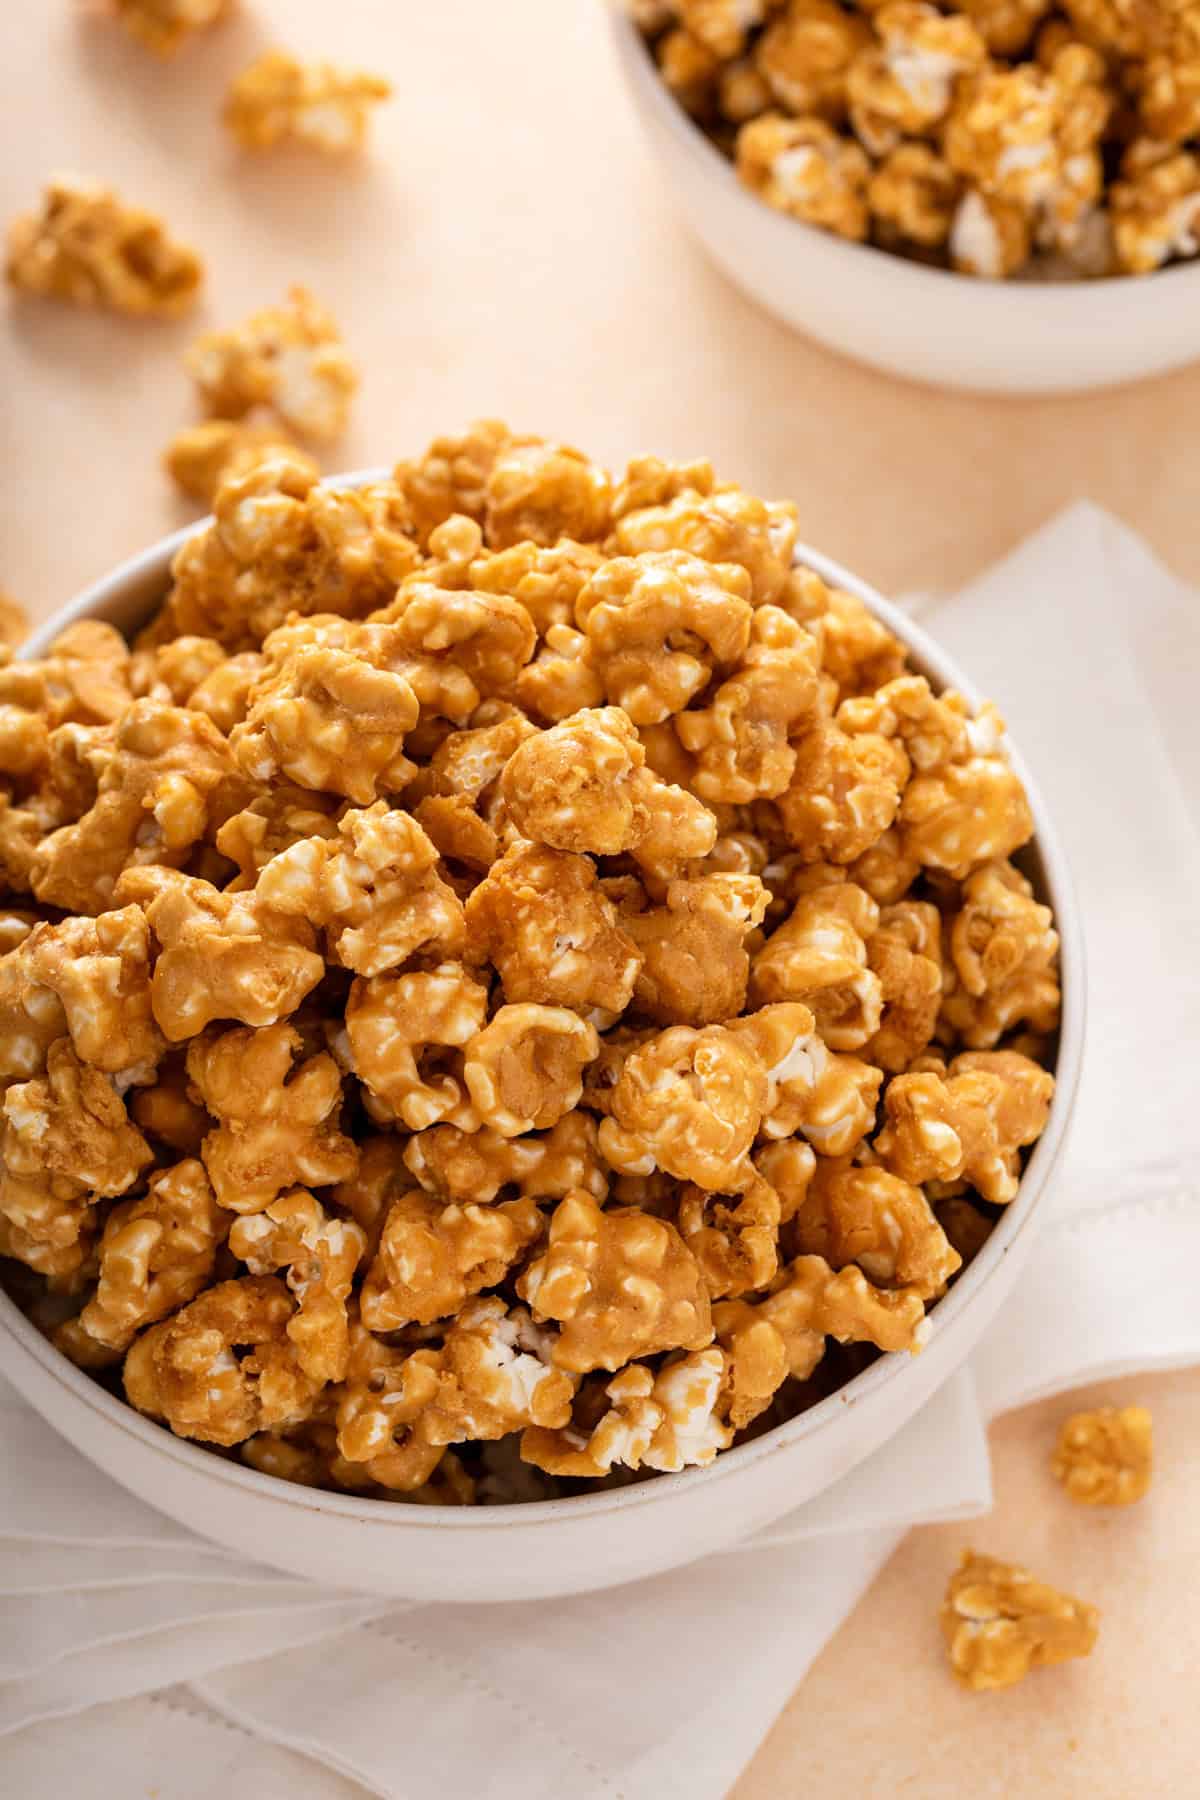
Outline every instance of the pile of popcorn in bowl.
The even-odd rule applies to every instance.
[[[717,480],[709,463],[636,458],[618,479],[578,451],[483,421],[354,490],[322,486],[310,461],[269,448],[218,485],[213,517],[182,543],[162,604],[132,644],[95,619],[70,625],[41,658],[0,666],[0,1077],[0,1266],[13,1297],[68,1358],[171,1431],[273,1476],[384,1499],[459,1505],[548,1499],[698,1466],[819,1402],[880,1353],[918,1353],[938,1299],[988,1238],[1049,1115],[1059,998],[1055,921],[1016,862],[1034,827],[994,709],[933,689],[863,602],[795,561],[796,511]]]
[[[713,142],[732,161],[742,182],[772,208],[806,223],[929,264],[985,278],[1075,279],[1147,273],[1200,253],[1200,8],[1191,0],[999,0],[846,0],[627,0],[665,85]]]

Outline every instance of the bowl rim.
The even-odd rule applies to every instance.
[[[723,155],[669,91],[657,73],[646,39],[618,0],[606,0],[617,58],[637,99],[667,131],[679,151],[749,217],[753,216],[762,230],[774,236],[782,253],[821,251],[832,269],[853,278],[886,267],[893,281],[907,286],[907,298],[916,306],[922,299],[943,301],[954,292],[971,296],[973,310],[1020,311],[1030,323],[1038,315],[1078,309],[1083,296],[1097,323],[1117,309],[1126,310],[1135,294],[1134,306],[1169,304],[1158,277],[1171,277],[1173,310],[1182,282],[1200,283],[1200,258],[1149,272],[1149,276],[1117,275],[1072,281],[986,280],[906,258],[873,244],[855,242],[774,210],[747,190],[738,178],[733,163]]]
[[[559,1525],[620,1510],[667,1505],[685,1482],[689,1491],[734,1479],[765,1458],[785,1454],[802,1441],[828,1434],[847,1411],[903,1378],[912,1358],[902,1353],[885,1354],[812,1408],[721,1454],[706,1468],[690,1468],[605,1492],[494,1506],[414,1505],[299,1486],[225,1458],[173,1434],[97,1384],[50,1343],[0,1287],[0,1329],[73,1399],[180,1470],[225,1484],[265,1501],[396,1530],[429,1526],[494,1532],[539,1523]],[[1077,900],[1062,846],[1040,792],[1016,746],[1006,738],[1007,755],[1024,784],[1034,822],[1033,838],[1060,939],[1062,1005],[1055,1092],[1047,1125],[1022,1172],[1019,1188],[977,1256],[929,1316],[930,1332],[938,1332],[968,1309],[1019,1238],[1030,1230],[1067,1133],[1081,1069],[1086,1001],[1083,939]],[[40,626],[19,649],[22,658],[40,655],[65,626],[137,600],[156,581],[166,585],[171,560],[182,545],[212,523],[206,516],[124,561]],[[833,586],[852,592],[904,643],[917,665],[941,687],[956,687],[976,706],[981,696],[951,656],[903,612],[834,559],[799,543],[794,558]],[[387,471],[373,468],[325,478],[330,486],[355,487],[384,477]]]

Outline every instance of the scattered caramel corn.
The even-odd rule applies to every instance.
[[[234,0],[112,0],[116,15],[131,36],[159,55],[172,55],[187,38],[216,24],[233,10]]]
[[[1038,1580],[1022,1569],[967,1550],[950,1579],[939,1619],[955,1676],[970,1690],[981,1691],[1014,1685],[1033,1670],[1090,1654],[1097,1639],[1099,1615],[1095,1608]]]
[[[1051,1470],[1073,1500],[1088,1505],[1129,1505],[1144,1497],[1151,1480],[1153,1452],[1151,1415],[1145,1407],[1130,1406],[1118,1409],[1106,1408],[1072,1414],[1061,1426]]]
[[[303,64],[286,52],[268,50],[238,76],[230,86],[224,110],[225,124],[241,145],[248,150],[267,150],[290,138],[326,153],[342,153],[359,149],[365,140],[371,106],[391,97],[391,83],[380,76],[338,69],[329,63]]]
[[[114,191],[71,175],[59,175],[47,184],[40,212],[21,215],[10,226],[6,274],[11,286],[23,292],[88,307],[103,307],[132,316],[174,318],[186,312],[194,302],[202,280],[203,266],[195,250],[171,240],[158,216],[122,201]]]
[[[207,410],[220,421],[240,420],[255,408],[269,408],[289,431],[320,442],[337,436],[344,428],[350,401],[358,385],[358,372],[343,343],[334,317],[304,287],[294,286],[284,304],[263,308],[235,327],[205,332],[189,349],[184,360]]]

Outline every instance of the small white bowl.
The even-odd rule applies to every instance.
[[[614,5],[609,9],[617,57],[643,128],[692,231],[716,262],[745,293],[783,321],[857,361],[908,379],[973,390],[1011,393],[1064,392],[1100,388],[1159,374],[1200,357],[1200,262],[1149,276],[1063,282],[982,280],[919,264],[867,245],[854,244],[772,210],[742,185],[732,166],[684,111],[665,86],[635,25]]]
[[[612,1491],[533,1504],[486,1508],[406,1505],[306,1489],[259,1473],[174,1436],[102,1389],[57,1352],[0,1290],[0,1339],[5,1373],[33,1406],[82,1453],[144,1500],[199,1533],[249,1557],[337,1586],[427,1601],[505,1601],[584,1592],[663,1572],[738,1542],[827,1488],[896,1433],[965,1360],[1003,1301],[1034,1244],[1034,1227],[1073,1107],[1084,1034],[1084,963],[1079,918],[1061,847],[1030,774],[1014,751],[1013,763],[1025,782],[1037,832],[1032,849],[1038,893],[1053,907],[1061,940],[1063,1009],[1054,1098],[1046,1131],[1030,1155],[1018,1192],[978,1256],[931,1315],[930,1341],[918,1356],[885,1355],[821,1404],[718,1458],[714,1465]],[[121,566],[38,630],[22,653],[36,657],[70,621],[98,617],[132,633],[167,591],[170,560],[193,526]],[[914,665],[934,683],[978,697],[961,671],[927,636],[865,584],[828,559],[802,547],[797,559],[859,597],[912,651]]]

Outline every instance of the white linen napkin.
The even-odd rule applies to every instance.
[[[1186,1054],[1200,1021],[1200,724],[1191,691],[1200,643],[1200,598],[1169,575],[1125,528],[1083,505],[1063,515],[955,599],[921,604],[936,633],[1001,705],[1062,830],[1082,902],[1089,955],[1089,1045],[1074,1130],[1053,1185],[1052,1216],[1011,1299],[965,1370],[891,1443],[832,1490],[732,1553],[637,1586],[560,1602],[498,1607],[387,1606],[294,1582],[201,1543],[118,1489],[0,1389],[0,1643],[28,1645],[0,1665],[0,1755],[19,1792],[46,1792],[85,1758],[101,1798],[153,1785],[162,1800],[251,1793],[243,1772],[252,1757],[256,1792],[336,1799],[363,1790],[397,1800],[469,1793],[484,1800],[720,1800],[810,1664],[912,1522],[976,1515],[990,1504],[985,1421],[1008,1407],[1091,1380],[1200,1361],[1200,1321],[1191,1278],[1200,1253],[1200,1209],[1190,1173],[1200,1134]],[[182,1697],[146,1698],[181,1680],[191,1684]],[[256,1739],[226,1737],[214,1714]],[[233,1785],[230,1741],[241,1747]]]

